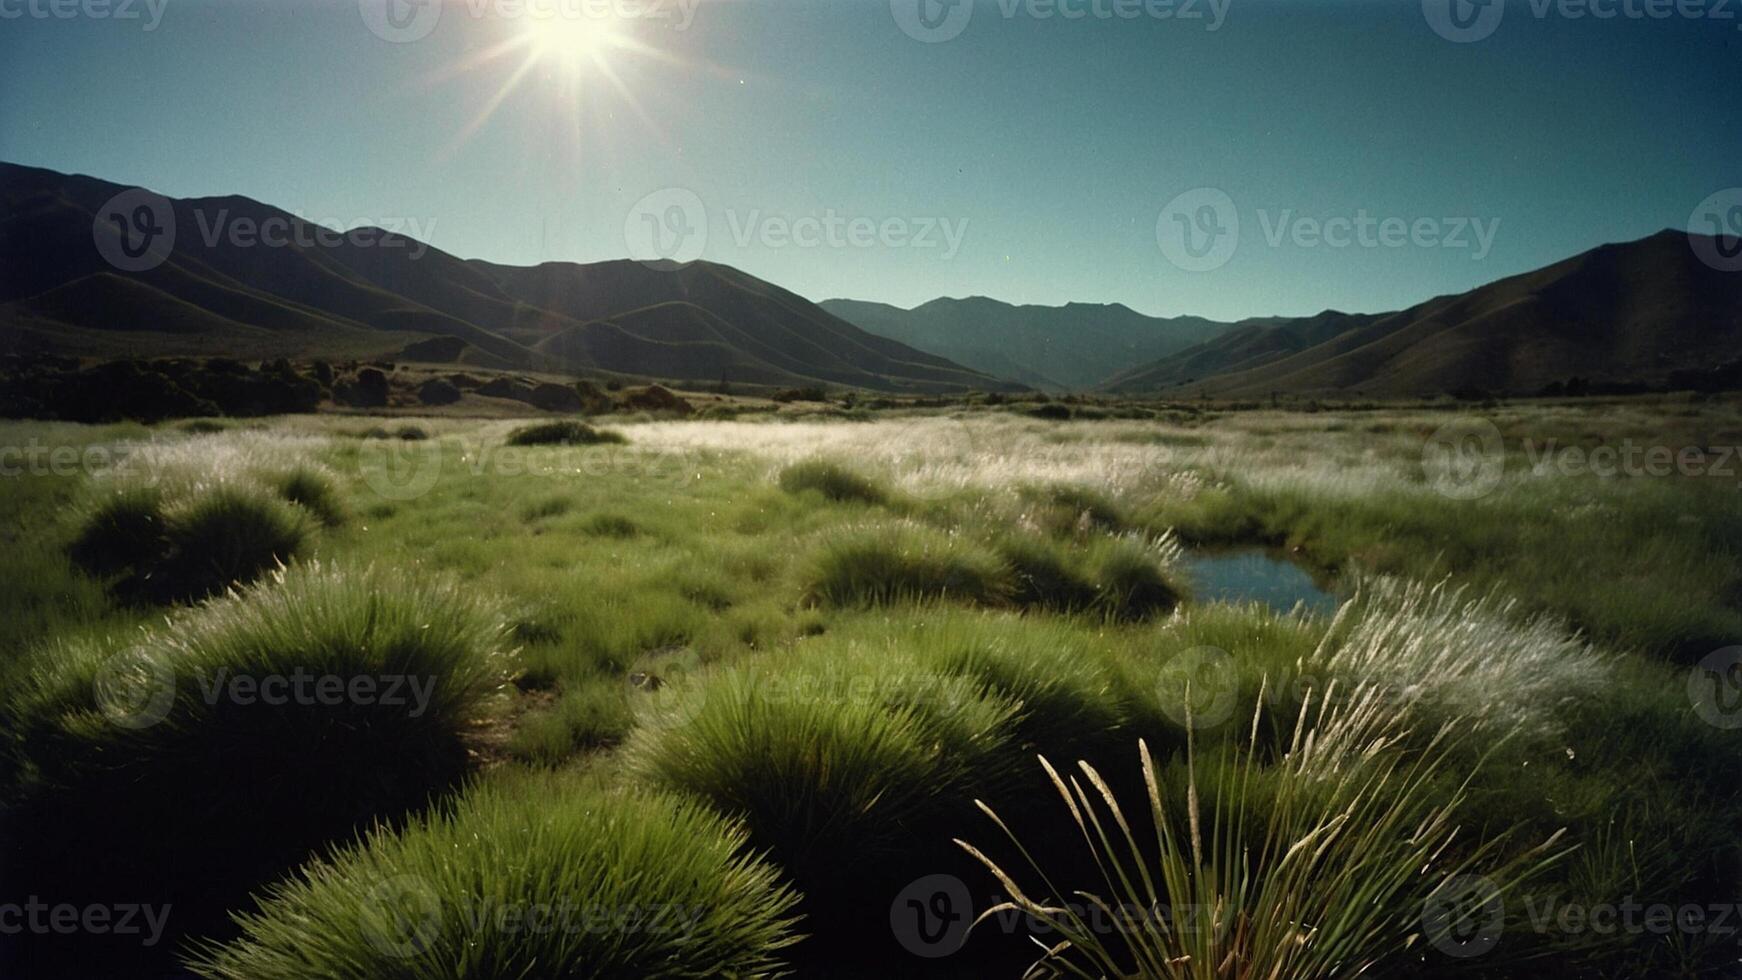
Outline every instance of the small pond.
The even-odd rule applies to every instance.
[[[1309,571],[1277,551],[1256,547],[1229,550],[1188,551],[1183,561],[1195,601],[1234,603],[1260,602],[1282,613],[1294,612],[1297,604],[1304,604],[1305,612],[1327,616],[1334,614],[1339,604],[1338,597],[1321,586]]]

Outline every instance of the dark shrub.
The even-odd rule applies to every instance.
[[[361,369],[356,375],[354,380],[340,385],[335,391],[335,397],[354,407],[386,407],[389,399],[389,384],[386,376],[381,370],[372,367]]]
[[[665,412],[679,415],[689,415],[694,411],[693,406],[686,400],[660,385],[651,385],[623,392],[619,400],[620,407],[634,411]]]
[[[422,384],[418,390],[418,395],[421,402],[426,405],[438,406],[451,404],[458,401],[462,398],[462,393],[458,387],[448,381],[441,379],[430,379]]]
[[[627,441],[621,434],[606,430],[598,430],[577,421],[557,421],[526,426],[515,430],[508,436],[507,445],[515,446],[621,444]]]
[[[1065,405],[1054,403],[1036,405],[1025,410],[1025,414],[1032,418],[1048,420],[1070,420],[1073,416],[1071,408]]]
[[[590,381],[582,380],[574,383],[574,388],[582,403],[582,411],[587,414],[598,414],[609,412],[613,406],[610,396],[599,386]]]
[[[545,411],[572,413],[582,412],[585,405],[579,393],[573,387],[552,383],[542,383],[534,387],[528,396],[529,403]]]
[[[107,577],[121,574],[131,569],[151,568],[167,550],[162,493],[156,487],[123,487],[108,493],[84,519],[80,531],[68,548],[69,557],[76,566],[95,576]]]

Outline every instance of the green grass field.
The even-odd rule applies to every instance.
[[[529,432],[524,420],[326,416],[139,427],[0,422],[0,756],[7,902],[77,909],[169,906],[159,936],[47,925],[1,936],[20,976],[145,975],[178,965],[206,977],[1018,976],[1039,958],[1050,975],[1221,978],[1727,976],[1742,955],[1742,714],[1730,646],[1742,643],[1742,460],[1742,403],[1667,399],[1440,410],[1106,412],[1154,416],[1054,422],[992,407],[860,413],[849,419],[613,420]],[[1249,545],[1303,564],[1344,600],[1335,617],[1195,600],[1181,553]]]

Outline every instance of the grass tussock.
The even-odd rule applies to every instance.
[[[1187,753],[1182,781],[1159,769],[1146,744],[1139,742],[1149,827],[1133,823],[1106,780],[1087,762],[1063,776],[1040,759],[1099,875],[1097,883],[1061,892],[1034,853],[1041,841],[1023,842],[988,805],[980,804],[1029,866],[1025,873],[965,842],[957,842],[997,878],[1011,899],[982,913],[981,921],[1016,912],[1042,927],[1047,953],[1034,969],[1051,975],[1144,977],[1159,980],[1225,980],[1229,977],[1307,977],[1342,980],[1406,970],[1415,945],[1462,937],[1486,910],[1479,906],[1436,917],[1422,914],[1460,874],[1482,873],[1502,895],[1558,857],[1555,838],[1510,859],[1492,860],[1499,842],[1460,842],[1457,812],[1465,796],[1437,784],[1439,735],[1424,756],[1401,751],[1403,717],[1372,692],[1357,691],[1339,708],[1306,709],[1289,752],[1272,767],[1259,761],[1256,716],[1247,752]],[[1044,892],[1027,891],[1017,878],[1039,879]]]
[[[325,526],[331,527],[343,524],[347,518],[347,510],[336,480],[332,473],[323,468],[310,464],[299,464],[268,475],[266,481],[285,501],[299,506],[311,513]]]
[[[628,517],[611,513],[598,513],[586,519],[582,524],[580,529],[583,534],[594,537],[625,539],[636,537],[642,533],[641,526]]]
[[[622,444],[628,441],[619,433],[608,430],[601,430],[577,421],[566,420],[534,424],[516,429],[508,435],[507,445],[521,447],[557,445],[562,446],[582,446],[604,444]]]
[[[308,512],[252,485],[218,483],[194,487],[188,494],[173,500],[154,487],[126,487],[108,493],[86,514],[67,552],[79,568],[101,578],[116,578],[116,592],[125,598],[161,602],[197,600],[254,579],[291,559],[304,547],[310,532]]]
[[[805,578],[808,600],[833,606],[873,606],[899,602],[939,599],[989,605],[1006,602],[1011,590],[1009,570],[996,555],[961,535],[945,533],[913,522],[896,522],[861,526],[827,538],[811,555]]]
[[[962,677],[947,676],[882,650],[841,650],[830,656],[727,671],[662,688],[625,750],[629,767],[656,786],[705,799],[722,812],[743,821],[754,847],[766,850],[806,896],[805,910],[817,930],[856,929],[880,898],[886,915],[887,895],[939,858],[946,828],[962,815],[961,795],[995,784],[1011,763],[1009,740],[1017,706]]]
[[[889,499],[888,491],[870,478],[837,462],[823,459],[814,459],[788,465],[780,471],[777,481],[782,490],[792,494],[815,492],[834,502],[851,502],[875,505],[887,503]]]
[[[696,804],[661,796],[562,785],[550,780],[521,779],[480,788],[447,810],[418,819],[400,833],[379,830],[266,892],[260,911],[237,916],[243,936],[228,945],[206,945],[191,962],[196,974],[216,980],[301,980],[312,975],[341,980],[517,980],[530,976],[582,976],[613,980],[707,976],[764,976],[782,973],[781,953],[795,941],[794,894],[780,883],[777,871],[744,851],[745,833]]]
[[[53,893],[160,894],[172,887],[190,928],[203,910],[228,907],[241,889],[280,871],[324,843],[423,804],[459,779],[468,765],[463,736],[502,676],[500,617],[475,591],[446,583],[419,582],[387,571],[347,571],[310,564],[276,572],[263,582],[186,612],[121,642],[76,641],[36,656],[0,710],[13,729],[10,799],[23,801],[17,819],[29,852],[10,856],[16,869],[41,868]]]

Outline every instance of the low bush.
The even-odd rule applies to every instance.
[[[203,598],[238,584],[247,584],[296,555],[308,537],[308,524],[303,512],[287,503],[251,487],[217,484],[195,492],[190,498],[169,504],[163,513],[168,549],[161,562],[149,571],[141,583],[146,593],[159,601],[178,601]]]
[[[124,598],[157,602],[175,602],[202,598],[237,584],[247,584],[272,568],[291,559],[305,544],[309,526],[303,510],[269,493],[247,486],[220,483],[195,487],[186,498],[170,501],[156,487],[125,487],[112,491],[88,513],[67,552],[76,565],[97,577],[116,578],[115,591]],[[297,483],[296,490],[318,494],[314,477]],[[321,502],[336,506],[330,496]]]
[[[627,441],[621,434],[607,430],[599,430],[578,421],[557,421],[527,426],[514,430],[507,439],[508,445],[524,447],[529,446],[559,445],[570,446],[604,444],[621,444]]]
[[[1128,537],[1098,540],[1092,547],[1089,561],[1092,565],[1096,591],[1095,607],[1110,617],[1123,620],[1137,620],[1172,611],[1182,599],[1185,590],[1173,580],[1166,568],[1166,556],[1147,544]]]
[[[424,405],[439,406],[452,404],[459,401],[463,396],[462,390],[450,381],[438,378],[433,378],[422,383],[418,389],[418,398]]]
[[[864,917],[880,902],[883,914],[899,885],[934,869],[950,822],[962,818],[965,797],[997,784],[1007,759],[1007,742],[1017,707],[960,677],[948,677],[884,649],[857,655],[849,648],[825,657],[810,656],[669,684],[650,697],[654,703],[624,749],[631,768],[659,787],[696,795],[746,824],[753,846],[767,851],[803,892],[809,924],[817,931],[863,930]]]
[[[857,527],[823,541],[811,556],[805,578],[807,598],[813,602],[842,606],[867,606],[928,599],[949,599],[981,604],[997,604],[1007,600],[1011,591],[1010,570],[992,553],[958,535],[947,534],[909,521]]]
[[[886,503],[889,495],[885,489],[872,480],[836,462],[825,460],[810,460],[789,465],[780,471],[777,484],[786,492],[796,494],[813,491],[834,502],[856,502],[874,505]]]
[[[269,580],[196,608],[125,640],[72,642],[32,658],[0,708],[15,736],[6,798],[17,802],[15,847],[4,858],[16,883],[72,902],[125,895],[174,897],[177,930],[208,927],[214,915],[239,903],[248,889],[303,859],[313,848],[419,806],[458,780],[468,767],[463,735],[503,673],[497,654],[503,639],[499,616],[471,590],[377,571],[349,572],[309,565],[276,572]]]
[[[147,569],[160,560],[167,548],[163,512],[164,504],[162,492],[154,486],[126,485],[109,489],[82,519],[80,527],[68,550],[69,557],[76,566],[97,577],[120,575],[133,568]]]
[[[998,539],[996,550],[1013,572],[1012,600],[1019,605],[1063,612],[1077,612],[1093,607],[1099,596],[1095,584],[1082,574],[1061,545],[1049,539],[1029,534],[1011,534]]]
[[[217,980],[301,980],[312,975],[340,980],[519,980],[526,977],[589,977],[611,980],[713,976],[761,976],[782,973],[781,952],[794,942],[793,893],[779,882],[776,870],[744,852],[745,833],[696,804],[661,796],[565,787],[545,779],[523,779],[479,788],[441,814],[420,818],[399,834],[381,830],[267,892],[259,912],[237,916],[244,935],[229,945],[206,945],[191,962],[196,974]]]
[[[325,526],[336,526],[345,522],[347,513],[335,480],[331,473],[320,467],[302,464],[268,475],[265,481],[287,502],[298,505],[311,513]]]

